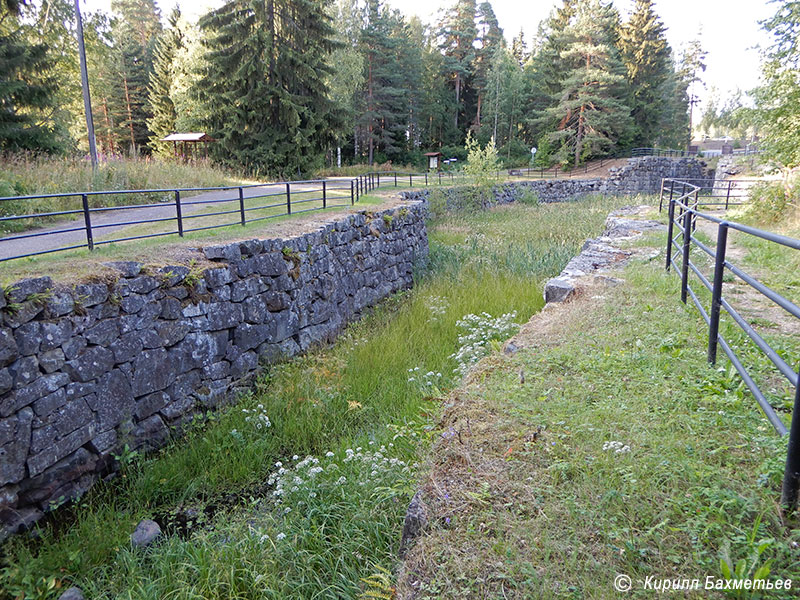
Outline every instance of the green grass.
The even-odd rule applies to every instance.
[[[269,220],[249,222],[244,226],[237,224],[195,232],[187,232],[181,239],[177,235],[150,238],[123,242],[114,242],[96,246],[94,252],[87,249],[65,251],[3,262],[0,285],[7,285],[22,278],[46,272],[56,280],[67,279],[74,280],[91,274],[103,269],[102,262],[118,260],[134,260],[153,265],[165,265],[185,262],[186,248],[195,248],[213,244],[256,237],[262,238],[274,235],[275,227],[290,225],[307,217],[309,213],[288,215],[273,208]],[[356,206],[355,210],[376,209],[387,199],[374,195],[363,195]],[[140,225],[131,227],[113,235],[118,237],[124,235],[135,235],[152,232],[151,226]],[[349,204],[333,206],[317,212],[327,215],[353,208]],[[209,225],[211,217],[202,217],[191,221]],[[228,215],[228,222],[235,221],[236,215]]]
[[[236,407],[214,415],[156,456],[124,458],[127,466],[116,480],[96,487],[59,526],[42,529],[39,541],[18,537],[6,542],[7,559],[0,574],[0,586],[9,597],[50,598],[57,596],[56,588],[78,583],[90,598],[356,598],[367,586],[361,579],[393,567],[405,509],[413,489],[416,454],[428,438],[440,406],[433,398],[456,384],[454,353],[462,330],[455,322],[466,314],[486,312],[495,316],[515,310],[521,323],[542,306],[542,280],[557,273],[587,237],[598,233],[614,200],[591,199],[568,204],[502,207],[489,212],[445,215],[430,225],[431,267],[419,275],[415,289],[386,301],[355,325],[332,347],[267,370],[251,394],[242,397]],[[200,511],[232,492],[240,494],[184,538],[173,536],[145,552],[130,549],[127,537],[139,519],[191,507]],[[288,490],[282,504],[273,504],[273,486],[264,485],[278,460],[292,466],[294,455],[316,455],[325,469],[295,491]],[[401,461],[387,464],[381,459],[345,461],[347,449],[375,450],[384,445],[383,456]],[[268,415],[272,426],[258,430],[243,409]],[[434,373],[431,385],[409,380],[412,373]]]
[[[415,549],[407,568],[420,575],[422,598],[616,598],[612,582],[618,573],[633,578],[632,598],[652,598],[641,582],[648,576],[690,578],[721,577],[741,562],[740,576],[751,576],[764,566],[772,577],[800,579],[800,532],[796,518],[785,520],[777,507],[786,443],[776,435],[737,375],[723,358],[716,369],[706,363],[707,330],[695,308],[679,303],[679,281],[675,274],[665,274],[660,259],[631,265],[622,273],[627,285],[591,292],[604,298],[581,301],[545,335],[534,336],[533,345],[510,358],[495,354],[450,403],[442,423],[463,433],[461,441],[441,440],[435,447],[426,472],[439,488],[430,487],[436,524]],[[746,343],[743,333],[726,324],[724,334],[759,380],[770,371],[767,360]],[[797,361],[800,345],[792,336],[773,336],[772,341]],[[767,391],[775,406],[784,409],[794,390],[777,388]],[[631,450],[618,453],[603,446],[614,440]],[[763,595],[770,598],[796,598],[794,590]]]
[[[55,194],[89,191],[159,189],[227,186],[254,183],[241,175],[227,171],[206,162],[189,163],[152,159],[113,159],[101,163],[94,172],[89,162],[81,158],[22,155],[6,155],[0,158],[0,197]],[[0,216],[19,214],[38,213],[80,209],[80,198],[70,198],[0,202]],[[90,206],[115,206],[163,201],[163,194],[118,194],[91,198]],[[46,221],[39,219],[33,222],[27,220],[7,222],[0,226],[0,234],[41,225]]]

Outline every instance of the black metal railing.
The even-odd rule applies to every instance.
[[[668,224],[665,268],[669,271],[672,267],[681,275],[681,299],[685,304],[690,296],[708,327],[708,362],[716,364],[718,346],[723,350],[777,433],[781,435],[790,434],[780,501],[791,511],[797,507],[800,485],[800,378],[797,371],[766,341],[729,301],[723,292],[725,275],[730,274],[748,285],[794,318],[800,319],[800,307],[726,259],[729,231],[733,230],[800,251],[800,240],[751,227],[702,212],[701,187],[692,183],[676,181],[683,184],[679,195],[665,199],[665,193],[672,187],[662,184],[661,201],[668,201]],[[795,390],[793,414],[789,431],[779,416],[731,345],[720,332],[720,320],[723,310],[770,361]],[[699,218],[717,225],[716,245],[713,249],[693,235]],[[694,247],[715,261],[711,281],[692,260],[691,254]],[[707,311],[690,282],[690,271],[712,295]]]
[[[247,224],[284,216],[357,204],[363,195],[379,187],[409,187],[450,184],[459,177],[455,173],[437,173],[371,172],[349,179],[326,179],[221,187],[99,191],[8,197],[0,198],[0,262],[72,250],[87,249],[91,251],[100,246],[128,241],[175,235],[181,237],[189,233]]]
[[[654,156],[661,157],[681,157],[696,156],[698,152],[691,152],[687,150],[660,148],[633,148],[630,153],[632,157]]]
[[[697,197],[698,206],[707,207],[723,207],[727,209],[733,206],[739,206],[747,201],[751,189],[759,180],[734,180],[730,179],[720,180],[712,178],[697,178],[677,179],[667,178],[662,180],[659,205],[659,211],[663,210],[663,204],[674,198],[678,198],[690,191]]]

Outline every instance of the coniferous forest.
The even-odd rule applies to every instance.
[[[575,165],[597,157],[623,154],[635,146],[684,148],[689,140],[689,89],[704,70],[704,54],[698,42],[681,51],[671,48],[652,0],[638,0],[626,21],[612,4],[598,0],[564,0],[534,32],[502,32],[490,1],[457,0],[432,23],[406,17],[384,0],[231,0],[191,24],[176,9],[164,16],[155,0],[112,0],[112,13],[85,13],[84,28],[97,146],[103,156],[172,156],[173,147],[158,140],[173,131],[205,131],[218,140],[209,147],[212,160],[235,169],[289,177],[338,164],[421,164],[421,154],[434,149],[463,160],[465,139],[470,132],[482,145],[493,138],[505,164],[528,164],[534,146],[537,166]],[[32,1],[4,0],[0,24],[0,151],[7,152],[86,153],[87,141],[81,93],[73,0]]]

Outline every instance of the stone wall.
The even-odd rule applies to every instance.
[[[549,179],[513,182],[497,185],[492,188],[495,203],[500,204],[519,201],[527,194],[533,193],[539,202],[547,203],[567,201],[583,195],[592,194],[659,194],[662,178],[688,178],[692,179],[713,177],[713,172],[709,172],[705,163],[694,158],[639,157],[628,159],[628,164],[621,167],[612,167],[607,178],[570,179]],[[462,204],[459,188],[449,188],[447,202],[448,207]],[[405,199],[423,199],[428,197],[429,189],[400,193]]]
[[[542,203],[558,202],[568,200],[577,196],[589,194],[659,194],[662,178],[693,179],[709,178],[709,172],[705,163],[694,158],[639,157],[628,159],[626,166],[610,168],[607,178],[540,180],[512,183],[495,187],[495,195],[499,203],[516,201],[527,191],[533,192]]]
[[[0,537],[31,525],[48,509],[83,493],[100,477],[114,469],[114,455],[126,444],[130,450],[161,447],[197,411],[216,407],[222,401],[233,398],[238,387],[257,370],[260,362],[270,362],[305,351],[314,344],[329,342],[363,310],[392,293],[412,286],[412,265],[428,256],[424,203],[414,202],[374,214],[364,212],[340,218],[312,232],[285,239],[250,240],[203,248],[196,256],[203,268],[180,265],[152,269],[135,262],[111,263],[115,276],[64,287],[45,277],[19,281],[0,294]]]

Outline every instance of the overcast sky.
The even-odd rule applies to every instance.
[[[685,43],[701,34],[702,45],[708,52],[707,63],[708,67],[704,77],[708,87],[695,91],[704,103],[714,87],[723,98],[738,88],[744,91],[753,88],[759,81],[759,55],[757,47],[769,44],[768,36],[760,29],[759,22],[775,13],[775,5],[768,5],[768,0],[745,0],[739,3],[728,0],[656,0],[656,9],[667,28],[667,38],[678,53]],[[492,4],[507,39],[514,38],[522,26],[529,44],[540,23],[560,1],[556,0],[492,0]],[[418,14],[426,22],[434,21],[440,10],[453,4],[455,0],[389,0],[390,4],[408,15]],[[165,18],[176,2],[187,17],[195,19],[209,7],[221,4],[220,0],[157,0]],[[111,0],[80,0],[86,10],[109,10]],[[625,17],[632,8],[635,0],[613,0]]]

